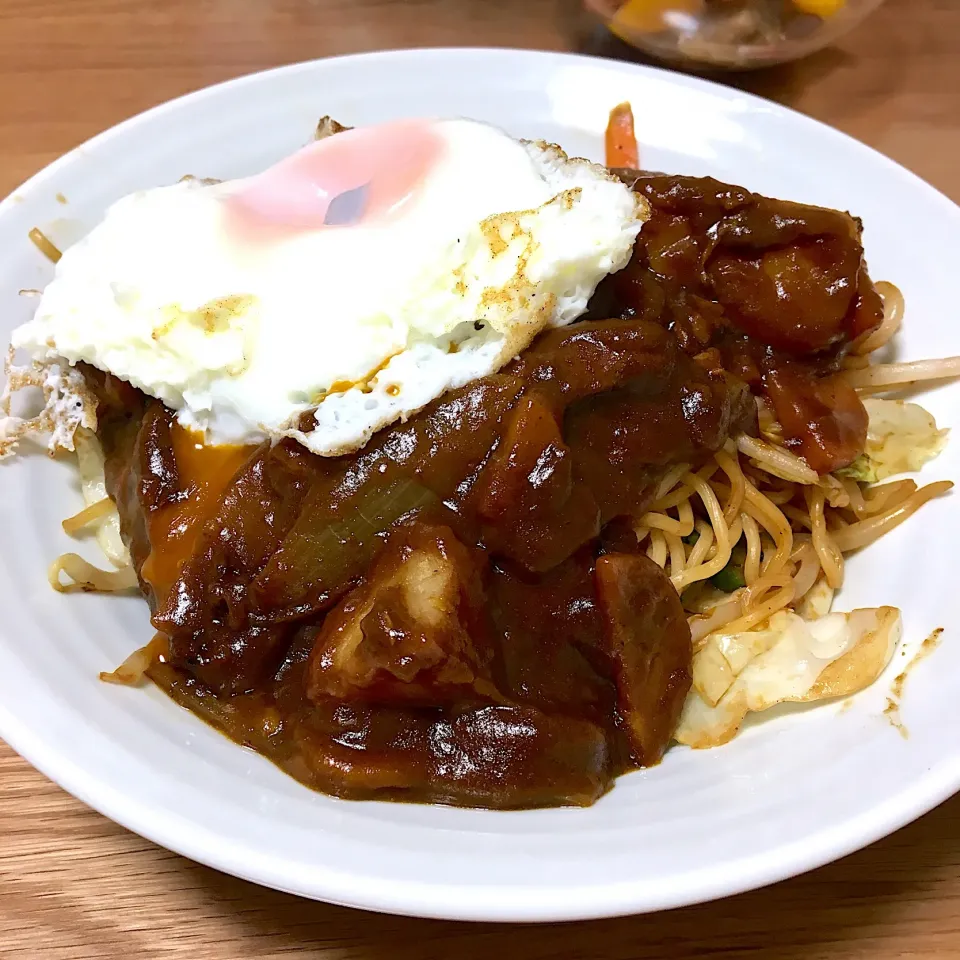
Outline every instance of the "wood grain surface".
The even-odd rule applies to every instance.
[[[946,959],[960,957],[960,797],[892,837],[840,862],[776,887],[713,904],[648,917],[545,927],[483,926],[382,917],[310,902],[258,888],[186,861],[119,828],[68,796],[0,744],[0,956],[3,960],[113,958],[157,960],[267,960],[294,955],[332,960],[479,960],[483,958],[633,960],[703,957],[784,960],[886,960],[905,957]],[[583,50],[621,57],[630,53],[600,37],[581,13],[579,0],[26,0],[0,0],[0,195],[83,139],[144,108],[212,82],[283,63],[347,52],[409,46],[471,44]],[[960,201],[960,2],[956,0],[893,0],[839,46],[802,64],[726,80],[788,104],[867,141]]]

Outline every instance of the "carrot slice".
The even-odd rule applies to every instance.
[[[623,102],[611,110],[605,136],[606,166],[638,169],[638,147],[634,127],[634,119],[630,103]]]

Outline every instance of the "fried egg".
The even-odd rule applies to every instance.
[[[171,407],[183,427],[202,433],[206,444],[233,444],[292,437],[319,455],[339,455],[360,449],[376,430],[414,413],[444,392],[495,371],[517,355],[546,327],[568,324],[582,315],[600,279],[624,267],[649,209],[644,201],[603,168],[541,142],[516,141],[491,125],[459,119],[403,121],[350,130],[313,143],[256,176],[219,183],[193,179],[132,194],[111,205],[100,224],[63,255],[32,319],[14,332],[11,343],[42,363],[85,362],[121,378]]]

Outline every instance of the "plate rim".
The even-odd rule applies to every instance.
[[[471,903],[465,901],[463,888],[411,879],[403,885],[318,863],[293,886],[280,857],[240,847],[238,854],[228,848],[223,836],[179,816],[158,813],[146,803],[130,799],[122,789],[102,779],[90,776],[62,750],[31,731],[0,703],[0,735],[20,755],[44,775],[91,808],[138,835],[197,862],[265,886],[342,905],[400,915],[440,919],[531,922],[596,919],[657,911],[704,902],[762,887],[830,863],[864,847],[912,822],[960,790],[960,752],[948,757],[892,797],[854,817],[757,854],[678,874],[671,885],[658,889],[652,881],[574,886],[549,891],[489,884],[469,888]],[[950,217],[960,217],[960,205],[907,168],[854,137],[794,109],[717,82],[632,62],[567,52],[500,47],[460,47],[438,46],[363,52],[296,62],[242,75],[199,88],[134,114],[72,148],[20,184],[0,204],[0,217],[91,148],[158,116],[213,95],[227,87],[241,88],[277,74],[308,73],[319,66],[349,61],[388,62],[393,59],[507,56],[531,60],[588,64],[627,74],[651,75],[669,84],[718,94],[757,110],[792,115],[793,122],[815,126],[818,134],[869,152],[872,160],[936,198]]]

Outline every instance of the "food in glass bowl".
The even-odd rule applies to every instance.
[[[605,18],[612,32],[643,51],[665,60],[712,67],[741,68],[759,67],[801,58],[832,43],[878,6],[883,0],[588,0],[588,6]]]

